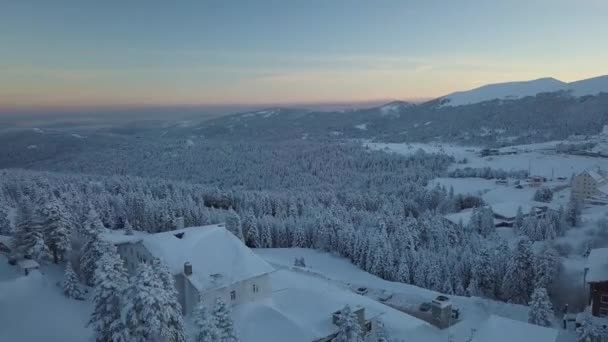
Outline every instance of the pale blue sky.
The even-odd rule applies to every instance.
[[[569,81],[608,73],[608,0],[558,0],[344,1],[340,0],[226,1],[130,1],[4,0],[0,12],[0,107],[151,104],[296,103],[428,98],[488,83],[550,76]]]

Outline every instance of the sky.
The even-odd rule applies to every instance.
[[[97,1],[79,0],[0,0],[0,108],[40,108],[106,106],[144,106],[265,104],[344,103],[400,99],[417,100],[432,98],[490,83],[550,77],[570,81],[608,74],[608,0],[473,0],[427,1],[289,0],[196,1],[116,0]]]

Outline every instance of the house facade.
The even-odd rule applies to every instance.
[[[588,305],[590,305],[592,315],[598,317],[608,317],[608,248],[599,248],[591,250],[587,260],[584,274],[585,282],[588,286]]]
[[[594,202],[603,202],[608,203],[608,175],[604,172],[600,170],[586,170],[574,177],[571,184],[572,192],[572,196],[579,201]]]
[[[118,237],[114,234],[105,234],[106,238],[117,246],[118,251],[125,263],[126,268],[130,274],[134,274],[139,263],[149,263],[157,258],[166,264],[174,276],[179,301],[186,316],[192,313],[200,300],[212,307],[218,297],[231,306],[270,297],[272,290],[270,275],[273,268],[248,248],[222,225],[210,225],[212,226],[194,227],[153,234],[140,234],[129,236],[123,235]]]

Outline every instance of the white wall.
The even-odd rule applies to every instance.
[[[211,309],[215,304],[217,298],[221,298],[226,303],[231,306],[254,301],[270,297],[272,292],[272,288],[269,274],[265,274],[257,277],[245,280],[226,287],[213,290],[204,293],[201,297],[207,307]],[[235,294],[235,299],[233,300],[231,296],[233,290]],[[254,292],[253,284],[258,288],[257,292]]]

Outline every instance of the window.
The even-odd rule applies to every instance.
[[[608,316],[608,309],[604,308],[600,308],[599,312],[599,316],[601,317],[605,317]]]
[[[252,285],[253,291],[255,293],[259,292],[259,287],[255,284]]]
[[[235,291],[231,291],[230,294],[230,298],[232,301],[236,300],[236,293]]]
[[[608,304],[608,294],[603,294],[605,295],[601,295],[600,301],[602,302],[600,303],[607,304]]]

